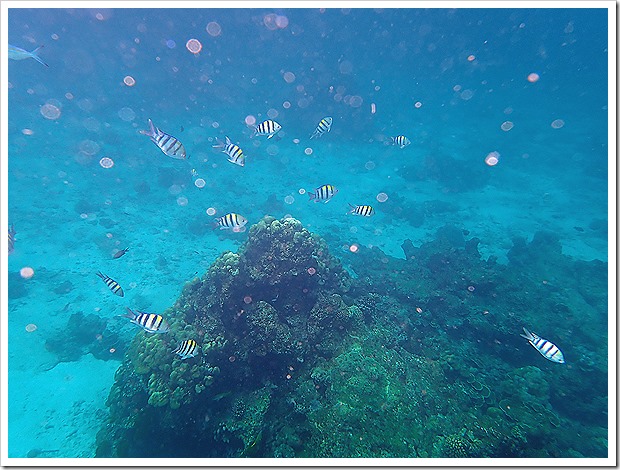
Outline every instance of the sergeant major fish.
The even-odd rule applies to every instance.
[[[220,226],[220,230],[227,229],[238,229],[246,225],[248,221],[245,217],[235,213],[228,213],[223,216],[216,219],[215,218],[214,227]]]
[[[8,255],[12,254],[14,250],[15,238],[15,236],[16,232],[13,225],[9,225],[8,236]]]
[[[197,342],[191,338],[190,340],[186,340],[182,341],[176,349],[172,351],[174,354],[178,354],[182,360],[196,356]]]
[[[398,146],[402,149],[406,147],[411,144],[411,141],[406,136],[402,135],[399,135],[395,137],[390,137],[391,141],[390,140],[389,144]]]
[[[13,60],[22,60],[26,59],[31,58],[42,64],[47,67],[49,67],[38,55],[38,51],[44,47],[43,45],[36,48],[30,52],[15,46],[8,44],[8,57]]]
[[[161,334],[169,332],[170,327],[166,320],[159,314],[148,313],[139,311],[134,312],[129,308],[127,306],[127,313],[122,316],[131,319],[131,322],[143,328],[146,332],[154,334],[157,333]]]
[[[320,121],[312,135],[311,134],[310,139],[315,138],[317,138],[321,136],[326,132],[330,132],[333,120],[332,117],[325,117]]]
[[[173,136],[161,131],[159,128],[155,127],[151,119],[148,120],[149,126],[149,130],[139,130],[141,134],[149,136],[153,142],[157,145],[164,154],[172,158],[179,159],[186,159],[186,150],[181,142]]]
[[[116,281],[107,276],[100,272],[97,272],[97,276],[99,276],[105,283],[112,292],[113,293],[121,297],[125,296],[124,295],[123,289],[121,287]]]
[[[531,345],[540,352],[540,354],[550,361],[562,364],[565,363],[563,355],[559,348],[549,341],[538,336],[534,333],[530,332],[524,327],[523,328],[525,334],[519,334],[523,337],[528,340]]]
[[[309,198],[315,202],[322,201],[325,203],[329,202],[334,195],[338,193],[338,189],[332,185],[328,184],[325,184],[316,189],[313,193],[308,192]]]
[[[225,140],[227,141],[223,142],[216,138],[216,143],[212,148],[221,148],[223,153],[228,154],[228,161],[237,165],[244,166],[245,162],[245,156],[241,148],[235,144],[234,145],[226,135]]]
[[[250,137],[252,138],[256,135],[268,135],[268,139],[272,138],[277,132],[281,130],[282,126],[276,122],[270,119],[264,121],[260,123],[254,128],[253,132]]]
[[[368,217],[373,216],[375,212],[373,207],[369,205],[354,205],[350,204],[348,205],[352,208],[351,209],[347,214],[361,215],[361,216]]]

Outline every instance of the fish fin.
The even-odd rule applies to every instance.
[[[530,341],[532,341],[534,338],[531,332],[529,332],[524,326],[523,329],[525,333],[525,336],[524,334],[520,334],[520,336]]]
[[[228,136],[225,136],[225,139],[226,145],[230,145],[232,143]]]
[[[135,321],[135,318],[138,316],[128,307],[126,307],[127,313],[120,315],[125,318],[129,318],[130,320]]]
[[[140,134],[146,135],[150,137],[155,143],[154,137],[155,139],[156,133],[155,128],[153,123],[151,119],[148,119],[149,126],[149,130],[139,130]]]
[[[211,146],[214,148],[224,148],[226,144],[220,140],[220,139],[216,137],[216,144]]]
[[[253,138],[257,133],[257,128],[256,126],[253,130],[253,131],[250,136],[250,138]]]
[[[37,54],[40,49],[44,47],[44,45],[42,45],[38,47],[31,52],[30,53],[32,58],[36,60],[38,62],[42,64],[47,67],[49,67],[49,65],[42,60]]]
[[[316,195],[314,193],[308,192],[307,193],[311,201],[314,200],[316,203]]]
[[[351,208],[351,210],[346,213],[348,214],[353,214],[356,208],[357,207],[349,203],[348,204]]]
[[[96,275],[102,279],[105,279],[106,276],[102,273],[99,271],[95,274],[98,274]]]

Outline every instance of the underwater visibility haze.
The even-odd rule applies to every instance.
[[[608,10],[604,8],[421,9],[412,8],[212,8],[136,9],[108,8],[8,9],[8,172],[8,454],[8,458],[113,457],[211,457],[604,458],[608,457]]]

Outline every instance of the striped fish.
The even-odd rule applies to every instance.
[[[531,345],[535,348],[547,359],[553,362],[559,363],[561,364],[565,363],[563,355],[559,348],[549,341],[538,336],[534,333],[530,332],[524,327],[523,328],[525,334],[519,335],[528,340]]]
[[[334,195],[338,192],[338,189],[332,185],[328,184],[325,184],[316,189],[314,193],[307,192],[311,200],[314,200],[315,203],[319,201],[323,201],[325,203],[329,202]]]
[[[159,147],[164,154],[172,158],[179,159],[186,159],[186,151],[183,145],[179,140],[155,127],[151,119],[148,120],[149,126],[149,130],[140,130],[141,134],[149,136],[154,143]]]
[[[228,213],[223,216],[216,219],[215,218],[214,227],[220,226],[220,230],[225,229],[233,229],[233,231],[240,228],[247,224],[247,219],[239,214],[233,213]]]
[[[375,212],[372,206],[368,205],[354,205],[348,204],[351,208],[351,210],[346,214],[362,215],[360,216],[368,217],[373,216]]]
[[[8,236],[8,253],[9,255],[13,253],[14,249],[15,240],[15,236],[16,232],[13,225],[9,225]]]
[[[241,148],[235,144],[234,145],[226,135],[226,142],[222,142],[222,141],[216,138],[217,144],[212,146],[215,148],[221,148],[223,153],[228,154],[228,161],[241,166],[245,166],[245,156]]]
[[[326,132],[330,132],[333,120],[332,117],[326,117],[322,119],[321,120],[315,130],[311,136],[310,139],[315,138],[317,138],[321,136]]]
[[[166,320],[159,314],[148,313],[139,311],[134,312],[129,308],[127,308],[127,313],[122,316],[131,319],[131,322],[139,326],[149,333],[158,333],[162,334],[168,332],[170,328]]]
[[[171,352],[179,355],[182,360],[196,356],[197,342],[191,339],[182,341],[176,349]]]
[[[38,51],[45,46],[42,45],[33,50],[29,52],[23,49],[9,44],[8,47],[8,57],[13,60],[22,60],[26,59],[31,58],[42,64],[47,67],[49,67],[38,55]]]
[[[121,287],[116,281],[107,276],[100,272],[97,272],[97,274],[105,283],[112,292],[113,293],[121,297],[125,296],[124,295],[123,289]]]
[[[280,124],[272,120],[266,120],[255,126],[255,127],[253,132],[251,138],[257,135],[268,135],[268,139],[272,138],[278,131],[282,128]]]
[[[402,135],[399,135],[395,137],[390,137],[391,141],[391,145],[396,145],[400,147],[402,149],[411,144],[411,142],[406,136]]]

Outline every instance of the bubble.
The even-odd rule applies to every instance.
[[[213,37],[218,37],[221,33],[221,27],[217,22],[213,21],[207,24],[206,30],[209,35]]]
[[[306,190],[304,188],[300,188],[298,191],[299,194],[302,195],[306,193]]]
[[[270,108],[267,112],[267,116],[271,119],[275,119],[279,114],[279,113],[276,109]]]
[[[212,207],[209,207],[206,211],[207,215],[212,216],[216,214],[216,209]]]
[[[562,119],[556,119],[551,123],[551,127],[555,129],[559,129],[563,127],[565,123]]]
[[[352,72],[353,68],[353,64],[349,61],[343,60],[339,65],[339,70],[341,74],[349,74]]]
[[[354,243],[349,247],[349,251],[353,253],[356,253],[359,249],[359,245]]]
[[[186,48],[191,52],[195,54],[197,54],[201,51],[202,47],[202,45],[200,41],[196,39],[189,39],[186,44]]]
[[[60,109],[56,106],[50,103],[45,103],[40,109],[41,114],[47,119],[54,120],[59,118],[61,114],[61,113]]]
[[[472,90],[468,89],[464,90],[463,90],[460,96],[462,97],[460,98],[466,101],[469,100],[473,97],[474,92]]]
[[[527,79],[530,83],[534,83],[538,81],[540,77],[539,74],[532,72],[534,73],[530,73],[527,77]]]
[[[294,203],[294,197],[290,195],[289,195],[284,198],[284,202],[289,205]]]
[[[388,196],[386,193],[382,192],[380,192],[376,197],[377,201],[381,202],[382,203],[388,200]]]
[[[29,279],[33,277],[34,273],[34,272],[33,268],[29,267],[24,267],[20,269],[20,276],[25,279]]]
[[[124,121],[129,122],[133,121],[134,120],[136,116],[135,112],[131,108],[127,107],[122,107],[118,112],[119,117]]]
[[[205,187],[206,183],[204,179],[200,178],[197,178],[194,183],[196,187],[201,188]]]
[[[514,126],[513,122],[509,121],[506,121],[502,123],[501,128],[502,130],[507,132],[507,131],[511,130]]]
[[[471,62],[472,62],[476,59],[475,55],[472,54],[467,57],[467,60]]]
[[[489,166],[495,166],[499,161],[500,154],[497,151],[493,151],[488,154],[485,159],[485,163]]]
[[[114,166],[114,162],[111,158],[107,157],[102,157],[99,162],[100,166],[106,169],[112,168]]]
[[[31,323],[27,325],[26,324],[25,330],[29,333],[31,333],[37,330],[37,328],[38,328],[36,324]]]
[[[125,76],[123,80],[124,84],[130,87],[134,86],[136,82],[134,78],[133,77],[128,75],[129,76]]]
[[[367,163],[366,161],[365,168],[370,171],[374,169],[376,166],[376,164],[372,161],[368,161]]]
[[[307,155],[311,155],[313,153],[313,149],[308,147],[308,149],[307,147],[304,151],[304,153]]]
[[[313,275],[316,273],[316,269],[312,267],[311,267],[307,269],[308,274],[312,276]]]
[[[255,125],[256,123],[256,117],[252,115],[249,115],[245,117],[245,121],[246,125],[251,126]]]
[[[350,97],[349,104],[351,107],[356,108],[360,107],[362,105],[363,101],[362,97],[358,95],[355,95]]]
[[[22,130],[22,134],[27,135],[33,135],[34,133],[34,131],[30,129],[26,128],[25,128],[23,129]]]
[[[293,83],[295,80],[295,74],[291,72],[285,72],[283,75],[284,80],[288,83]]]
[[[248,295],[243,298],[244,303],[246,304],[250,304],[252,301],[252,297]]]
[[[283,103],[283,108],[288,109],[292,106],[291,105],[290,101],[286,101],[284,102]]]
[[[188,204],[188,200],[185,196],[181,196],[177,198],[177,201],[176,201],[179,206],[185,206]]]

